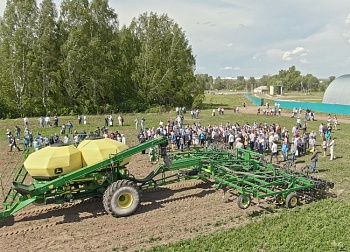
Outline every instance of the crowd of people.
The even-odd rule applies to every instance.
[[[270,163],[275,158],[277,162],[290,160],[295,163],[297,157],[311,153],[312,168],[316,170],[319,150],[318,144],[322,150],[324,158],[327,154],[328,149],[330,152],[330,161],[335,159],[334,151],[335,141],[332,135],[332,130],[337,128],[338,121],[336,115],[332,116],[328,115],[327,122],[319,124],[318,135],[315,130],[308,131],[307,121],[312,119],[309,116],[311,112],[307,110],[303,122],[300,117],[303,110],[299,109],[296,113],[297,120],[290,133],[286,127],[282,127],[279,123],[268,124],[255,121],[251,123],[247,122],[243,123],[225,123],[204,125],[199,121],[195,122],[191,125],[185,123],[184,113],[187,109],[184,107],[177,107],[175,118],[166,121],[160,120],[159,124],[155,127],[146,127],[146,121],[144,117],[135,119],[135,128],[140,131],[137,136],[139,143],[144,142],[160,135],[164,136],[168,138],[172,150],[184,151],[189,150],[194,147],[205,148],[209,148],[212,143],[224,143],[232,150],[237,147],[247,149],[258,152],[262,154],[270,154]],[[78,145],[83,140],[87,137],[101,137],[110,138],[122,142],[126,144],[126,137],[118,131],[112,131],[111,128],[114,120],[112,115],[104,117],[104,126],[96,128],[94,132],[89,132],[73,130],[73,122],[69,121],[65,124],[59,125],[57,116],[55,116],[53,126],[48,116],[39,118],[39,128],[46,127],[60,127],[60,135],[55,133],[50,136],[43,136],[38,132],[35,134],[29,130],[29,120],[26,116],[24,120],[23,145],[25,150],[32,147],[36,150],[48,145],[63,144],[67,145],[72,144]],[[15,125],[14,134],[7,128],[7,134],[10,148],[9,152],[15,149],[22,151],[18,146],[16,141],[21,139],[21,128]],[[199,110],[194,108],[191,112],[191,119],[198,118]],[[120,115],[117,117],[119,126],[124,126],[124,118]],[[86,116],[78,115],[78,124],[83,120],[86,125]],[[217,113],[224,114],[223,108],[219,108]],[[316,142],[319,138],[322,141]],[[267,107],[265,111],[271,109]]]
[[[193,147],[207,148],[214,143],[224,143],[228,145],[231,150],[237,147],[247,149],[267,155],[270,155],[270,163],[275,158],[277,163],[290,160],[295,163],[297,158],[306,155],[310,155],[311,166],[315,172],[318,159],[319,146],[323,147],[323,156],[326,157],[328,147],[330,152],[330,161],[335,159],[334,151],[335,141],[332,136],[332,130],[338,124],[336,116],[327,119],[327,123],[321,123],[318,135],[316,130],[309,131],[307,121],[310,118],[304,118],[303,123],[300,117],[302,110],[297,111],[297,119],[295,124],[290,130],[282,126],[278,123],[271,124],[254,122],[236,123],[231,124],[230,122],[217,124],[202,125],[200,121],[191,125],[185,124],[182,116],[178,113],[175,119],[170,119],[165,123],[161,120],[157,127],[145,128],[141,128],[138,137],[140,143],[161,135],[168,137],[172,150],[184,151],[189,150]]]
[[[7,129],[6,136],[7,134],[11,153],[15,147],[19,151],[23,151],[18,147],[17,140],[23,140],[23,148],[26,150],[33,146],[35,151],[47,146],[62,145],[68,145],[73,144],[77,146],[81,141],[88,137],[91,138],[97,138],[106,137],[125,143],[127,142],[125,136],[117,131],[113,132],[107,128],[112,127],[114,119],[113,119],[112,115],[105,117],[105,125],[101,127],[97,127],[94,131],[87,133],[84,129],[80,132],[73,130],[73,122],[69,121],[60,125],[58,117],[54,115],[53,124],[49,116],[44,117],[42,116],[38,118],[38,129],[56,127],[60,129],[59,134],[55,133],[48,136],[44,136],[38,131],[35,133],[29,129],[29,117],[23,117],[24,127],[23,136],[21,139],[21,128],[17,125],[15,126],[13,135],[10,129]],[[87,124],[87,119],[86,115],[78,115],[78,124]],[[124,121],[123,116],[118,116],[119,125],[122,126]]]

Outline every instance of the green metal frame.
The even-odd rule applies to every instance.
[[[143,190],[177,182],[183,180],[198,180],[211,179],[216,180],[216,188],[234,188],[239,195],[249,195],[257,199],[280,196],[284,198],[294,192],[303,192],[307,190],[326,190],[335,184],[322,181],[323,186],[319,186],[320,179],[315,180],[302,173],[292,173],[265,162],[261,154],[243,149],[236,149],[234,154],[229,151],[202,151],[198,149],[191,152],[181,152],[167,155],[166,150],[167,138],[160,137],[127,149],[96,164],[79,169],[70,173],[49,181],[42,181],[36,180],[30,185],[24,185],[23,182],[27,174],[23,165],[12,178],[14,178],[12,186],[9,191],[4,197],[4,207],[0,217],[6,217],[12,215],[31,203],[45,204],[71,202],[75,200],[96,197],[101,197],[108,186],[119,180],[125,179],[133,181]],[[148,176],[140,179],[130,175],[125,167],[120,165],[124,159],[149,148],[160,145],[159,151],[165,162],[156,167]],[[1,176],[0,181],[4,179]]]

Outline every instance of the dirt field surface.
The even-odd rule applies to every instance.
[[[200,234],[205,234],[243,224],[248,221],[250,212],[262,210],[257,206],[253,206],[246,210],[239,209],[236,203],[236,196],[228,193],[224,194],[223,190],[216,190],[211,182],[195,181],[187,181],[160,188],[152,189],[143,193],[141,207],[134,215],[122,218],[115,218],[105,212],[100,198],[70,204],[38,206],[33,205],[23,209],[15,214],[14,218],[9,218],[0,224],[0,235],[1,251],[15,251],[132,251],[196,236]],[[147,175],[152,169],[151,165],[145,167],[147,155],[137,154],[129,164],[130,171],[134,174]]]

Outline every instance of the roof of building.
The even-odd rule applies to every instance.
[[[339,104],[350,105],[350,74],[346,74],[339,77],[332,81],[326,90],[324,94],[323,101],[323,103],[334,104]]]

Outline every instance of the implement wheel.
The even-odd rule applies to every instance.
[[[296,193],[292,192],[294,193],[290,193],[287,197],[285,203],[288,208],[293,208],[297,206],[299,202],[299,199]]]
[[[276,204],[281,205],[283,205],[285,202],[285,197],[284,199],[283,195],[279,194],[277,194],[275,198],[275,200]]]
[[[134,182],[127,180],[121,180],[111,184],[106,190],[103,197],[103,204],[106,211],[116,217],[122,217],[127,216],[132,214],[136,211],[140,204],[140,198],[141,194],[139,189]]]
[[[243,209],[247,209],[251,204],[251,199],[250,195],[245,194],[241,194],[241,196],[240,194],[237,200],[237,203],[239,207],[239,208]]]
[[[37,206],[41,206],[46,204],[46,203],[44,198],[39,198],[32,202],[33,205]]]

